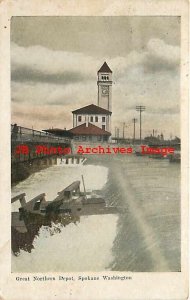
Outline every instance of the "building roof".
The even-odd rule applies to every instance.
[[[72,133],[65,129],[55,128],[51,128],[53,129],[46,129],[42,130],[42,131],[50,133],[57,136],[70,137],[72,137]]]
[[[109,67],[105,61],[104,63],[98,71],[99,74],[99,72],[112,73],[111,69]]]
[[[93,104],[89,104],[91,105],[88,105],[79,109],[72,111],[73,114],[105,114],[110,115],[113,113],[101,107],[97,106]]]
[[[43,131],[51,133],[62,132],[66,132],[67,130],[66,129],[54,128],[48,128],[50,129],[45,129],[41,130]]]
[[[111,134],[111,133],[100,128],[90,123],[88,123],[88,127],[87,128],[86,123],[85,123],[83,124],[82,124],[69,130],[69,131],[75,135],[105,135],[110,136]]]

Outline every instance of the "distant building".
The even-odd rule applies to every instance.
[[[97,105],[91,104],[81,108],[72,111],[73,115],[73,127],[70,131],[74,136],[75,140],[86,141],[108,141],[111,134],[111,120],[112,110],[111,112],[112,106],[112,72],[106,62],[104,63],[97,73],[98,77],[97,83],[98,87],[98,94]]]

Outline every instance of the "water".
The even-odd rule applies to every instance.
[[[13,196],[21,192],[26,192],[28,200],[45,191],[47,200],[55,198],[58,192],[75,180],[80,180],[83,173],[87,190],[100,189],[108,204],[116,205],[122,213],[115,215],[101,215],[81,217],[76,225],[72,223],[63,228],[58,228],[59,224],[52,228],[42,227],[33,244],[34,248],[31,253],[21,250],[19,256],[12,256],[12,272],[91,271],[101,271],[105,270],[146,272],[151,271],[180,271],[180,165],[170,163],[166,160],[158,160],[145,157],[138,157],[131,155],[92,155],[84,165],[67,166],[63,165],[54,166],[32,175],[28,179],[14,187],[12,191]],[[13,210],[17,209],[18,204],[14,204]]]

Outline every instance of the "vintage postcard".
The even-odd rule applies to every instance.
[[[35,1],[1,2],[1,58],[2,70],[1,87],[2,107],[1,111],[2,141],[1,187],[2,237],[0,266],[2,270],[0,278],[1,299],[93,299],[186,299],[188,295],[187,259],[188,185],[188,1],[182,1],[110,1],[100,2],[46,1],[42,4]]]

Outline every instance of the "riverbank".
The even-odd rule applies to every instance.
[[[25,180],[32,174],[38,172],[51,166],[57,163],[57,158],[53,157],[55,158],[41,158],[29,161],[25,161],[11,164],[11,186],[13,186],[17,184],[21,181]]]

